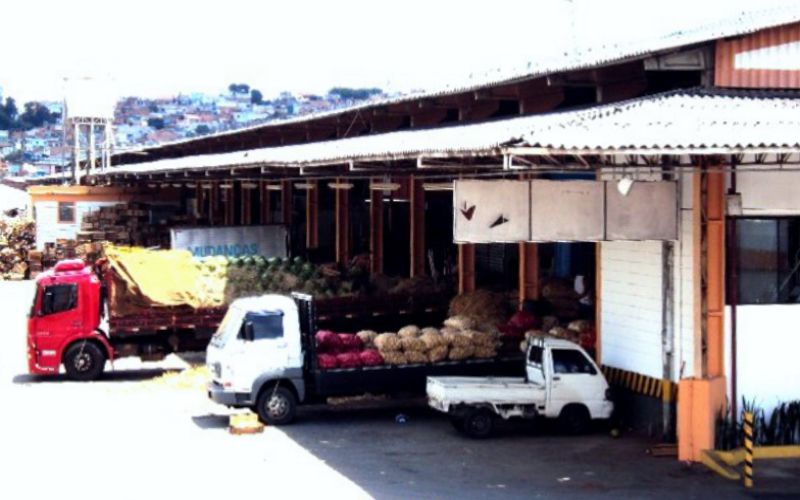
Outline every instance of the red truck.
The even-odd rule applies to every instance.
[[[173,352],[204,350],[225,313],[225,308],[195,309],[188,306],[149,307],[123,313],[111,310],[107,299],[114,284],[110,269],[97,272],[80,260],[66,260],[58,263],[53,269],[39,275],[36,280],[36,290],[28,323],[28,365],[30,374],[51,375],[59,373],[60,364],[64,365],[67,376],[74,380],[94,380],[102,374],[106,362],[124,357],[137,356],[144,360],[158,360]]]

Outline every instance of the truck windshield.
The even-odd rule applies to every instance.
[[[216,347],[220,347],[224,346],[225,340],[225,334],[227,330],[228,326],[231,322],[233,316],[235,316],[234,308],[230,308],[226,313],[222,321],[219,325],[218,328],[212,337],[210,341],[211,344]]]
[[[40,291],[40,287],[37,286],[35,290],[33,295],[31,307],[29,313],[29,318],[33,318],[35,316],[36,312],[36,307],[37,301]]]

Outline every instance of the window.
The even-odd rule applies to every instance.
[[[276,339],[283,337],[283,312],[277,312],[265,311],[256,313],[248,313],[245,317],[245,324],[250,323],[253,325],[253,340]]]
[[[65,285],[52,285],[45,288],[42,298],[41,315],[48,315],[66,311],[73,309],[77,306],[77,284],[67,284]]]
[[[597,372],[592,364],[580,351],[573,349],[553,349],[552,353],[554,374],[588,374],[595,375]]]
[[[736,246],[735,253],[737,304],[775,304],[800,303],[800,218],[742,218],[736,220]],[[727,276],[730,281],[732,273],[728,271]],[[727,293],[729,300],[732,293]]]
[[[541,346],[531,346],[529,353],[528,361],[534,364],[541,365],[542,361],[542,354],[543,350]]]
[[[75,223],[75,202],[58,202],[58,222],[63,223]]]

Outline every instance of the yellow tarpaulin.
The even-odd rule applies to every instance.
[[[189,305],[194,308],[215,307],[223,305],[224,297],[226,259],[209,259],[203,262],[196,261],[188,250],[154,250],[106,245],[104,251],[109,265],[114,272],[116,281],[111,302],[117,307],[122,307],[124,303],[134,307]]]

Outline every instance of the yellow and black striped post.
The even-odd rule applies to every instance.
[[[745,450],[744,473],[744,484],[745,488],[752,488],[753,484],[753,422],[754,420],[753,413],[749,412],[744,412],[744,444]]]

